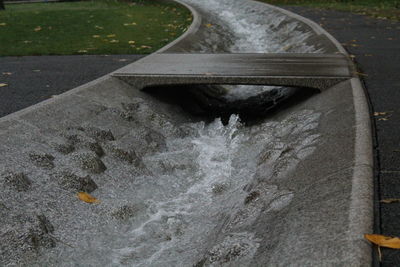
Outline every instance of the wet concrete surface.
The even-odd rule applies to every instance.
[[[400,105],[400,84],[398,68],[400,61],[400,40],[399,36],[400,30],[400,23],[392,21],[372,18],[347,12],[343,12],[302,7],[282,6],[284,8],[317,22],[343,44],[350,54],[354,55],[370,99],[371,107],[371,113],[375,126],[375,151],[376,181],[375,214],[376,212],[375,232],[392,236],[400,236],[400,203],[383,204],[378,201],[389,198],[400,198]],[[400,266],[400,250],[382,249],[382,262],[376,261],[376,265],[387,266]]]
[[[137,60],[143,57],[143,55],[112,55],[108,56],[102,55],[96,55],[94,56],[35,56],[13,57],[0,57],[0,83],[5,83],[8,85],[0,88],[0,117],[4,116],[35,104],[73,88],[91,81]]]

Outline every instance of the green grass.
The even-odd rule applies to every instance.
[[[297,5],[315,7],[320,8],[340,10],[345,11],[350,11],[356,13],[363,14],[379,18],[385,19],[400,20],[400,0],[260,0],[274,5]]]
[[[154,0],[134,2],[109,0],[51,3],[19,4],[12,4],[6,5],[6,11],[0,11],[0,56],[41,55],[101,54],[143,54],[150,53],[160,48],[182,34],[190,24],[192,20],[190,12],[181,6],[170,2],[163,2]]]

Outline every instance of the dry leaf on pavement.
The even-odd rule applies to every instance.
[[[400,238],[396,237],[391,237],[382,235],[374,234],[365,234],[364,237],[370,242],[379,246],[396,249],[400,249]]]
[[[381,203],[385,203],[386,204],[400,202],[400,199],[396,198],[390,198],[388,199],[384,199],[380,200]]]
[[[85,192],[79,192],[77,195],[77,196],[80,200],[85,202],[88,203],[98,203],[101,201],[91,195]]]

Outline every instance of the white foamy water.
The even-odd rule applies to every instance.
[[[129,179],[114,173],[117,183],[111,179],[96,191],[96,196],[101,197],[102,203],[97,206],[86,207],[97,211],[95,216],[85,217],[85,211],[80,207],[69,214],[81,228],[77,231],[59,231],[56,236],[73,247],[59,245],[46,255],[44,262],[60,266],[67,266],[71,263],[88,266],[190,266],[202,260],[207,265],[216,266],[233,264],[237,266],[247,266],[260,245],[261,240],[248,230],[260,216],[270,216],[290,205],[294,193],[269,183],[270,179],[284,179],[287,173],[294,169],[297,164],[311,153],[319,137],[315,132],[319,119],[319,115],[310,111],[302,111],[280,121],[269,121],[253,127],[243,127],[237,116],[232,115],[226,126],[218,119],[208,125],[202,122],[186,124],[179,127],[187,133],[183,137],[171,136],[165,139],[167,149],[163,151],[147,153],[142,158],[144,164],[151,174],[143,172]],[[126,216],[115,216],[121,207],[133,207],[132,212],[127,212]],[[147,122],[142,118],[141,123]]]

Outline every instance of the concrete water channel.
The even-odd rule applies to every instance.
[[[349,265],[366,266],[371,264],[370,246],[362,236],[372,231],[372,150],[368,109],[360,81],[352,75],[321,92],[303,88],[244,85],[198,85],[172,86],[142,90],[143,84],[126,83],[113,76],[149,60],[145,58],[120,70],[46,101],[0,119],[1,221],[1,264],[61,266],[267,266]],[[194,17],[193,24],[183,36],[162,49],[157,53],[309,53],[348,56],[340,44],[316,24],[284,10],[254,1],[224,0],[184,0]],[[87,191],[102,202],[96,204],[84,203],[76,198],[77,191]],[[243,109],[257,117],[230,114],[233,106],[240,115]]]

